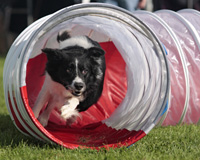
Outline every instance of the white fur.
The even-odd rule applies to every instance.
[[[88,49],[92,47],[94,47],[94,45],[90,42],[88,40],[85,36],[79,36],[75,37],[72,37],[67,39],[63,41],[61,41],[59,42],[60,46],[60,50],[61,49],[71,46],[78,46],[82,47],[86,49]]]
[[[102,79],[103,73],[100,69],[98,69],[98,73],[96,77],[98,79]]]
[[[80,82],[84,82],[83,81],[79,76],[75,76],[77,77],[72,81],[72,85],[74,85],[74,83],[78,82],[76,83]]]
[[[79,104],[79,100],[77,98],[73,97],[70,99],[69,99],[67,103],[61,107],[60,112],[61,110],[61,116],[65,119],[67,119],[73,116],[77,116],[75,117],[79,116],[79,113],[76,109],[77,105]]]
[[[78,62],[79,64],[78,59],[75,59],[76,72],[77,76],[78,74]]]
[[[78,116],[78,111],[75,109],[82,97],[74,97],[71,93],[70,91],[66,90],[66,88],[60,84],[52,80],[48,73],[46,73],[45,81],[36,101],[33,108],[32,109],[35,116],[35,118],[37,118],[44,127],[48,124],[48,120],[50,116],[52,110],[56,107],[61,110],[61,116],[66,119],[67,118],[69,118],[73,116]],[[48,106],[47,107],[41,115],[39,115],[39,114],[42,109],[48,102]],[[68,110],[69,112],[66,116],[66,112]]]

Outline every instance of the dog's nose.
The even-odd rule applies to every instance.
[[[77,90],[81,90],[84,86],[84,84],[79,82],[76,82],[74,85],[74,86]]]

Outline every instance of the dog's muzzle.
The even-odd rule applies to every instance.
[[[68,86],[66,86],[66,89],[70,90],[73,95],[77,97],[81,96],[82,94],[85,90],[85,88],[86,88],[84,83],[80,82],[76,82],[72,85]]]
[[[77,83],[74,83],[74,87],[77,91],[81,91],[84,87],[84,83],[79,82],[75,82]]]

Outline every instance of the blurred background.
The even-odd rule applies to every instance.
[[[175,11],[186,8],[192,8],[200,11],[200,0],[0,0],[0,54],[6,54],[10,46],[16,37],[30,24],[36,20],[46,15],[56,12],[58,10],[68,6],[80,3],[88,3],[92,2],[107,3],[119,6],[128,10],[132,12],[139,9],[151,11],[154,11],[162,9],[169,9]]]

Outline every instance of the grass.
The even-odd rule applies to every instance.
[[[0,56],[0,160],[23,160],[27,159],[34,160],[46,160],[44,159],[53,160],[77,160],[96,160],[94,159],[103,160],[135,160],[143,160],[158,159],[167,160],[172,159],[179,160],[196,160],[200,159],[200,125],[191,125],[171,126],[154,128],[149,134],[129,148],[123,148],[113,149],[107,150],[103,149],[99,151],[88,149],[79,149],[71,150],[64,148],[60,146],[56,146],[43,142],[37,140],[31,137],[25,136],[19,132],[13,124],[7,111],[4,99],[3,90],[3,65],[5,58]]]

